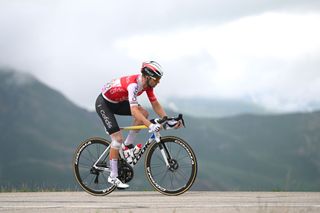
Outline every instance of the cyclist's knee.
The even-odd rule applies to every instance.
[[[119,132],[113,133],[111,136],[112,141],[111,144],[111,148],[118,149],[120,149],[121,145],[123,141],[123,137],[120,131]]]

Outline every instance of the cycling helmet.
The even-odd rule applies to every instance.
[[[160,64],[156,63],[158,62],[152,61],[146,61],[148,62],[143,62],[141,70],[142,74],[149,76],[154,79],[157,78],[161,78],[163,75],[162,69],[160,65]]]

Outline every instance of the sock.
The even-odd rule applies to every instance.
[[[137,131],[131,130],[130,130],[128,135],[124,143],[127,147],[128,146],[132,144],[133,144],[134,141],[138,133]]]
[[[118,160],[116,159],[111,159],[110,162],[111,171],[110,176],[111,178],[115,178],[118,177]]]

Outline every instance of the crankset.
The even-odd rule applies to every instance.
[[[118,162],[118,177],[122,182],[126,183],[132,180],[133,176],[134,176],[134,172],[132,167],[123,159],[120,158]]]

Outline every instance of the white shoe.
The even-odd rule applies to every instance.
[[[121,182],[118,178],[115,177],[115,178],[109,176],[108,178],[108,182],[114,185],[119,188],[124,189],[129,187],[129,185]]]

